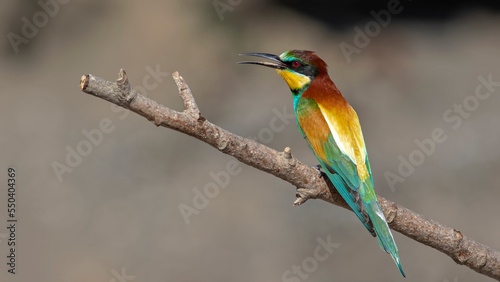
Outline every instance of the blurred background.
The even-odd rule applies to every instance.
[[[498,5],[480,1],[443,4],[427,1],[246,1],[242,0],[188,1],[82,1],[6,1],[0,10],[0,81],[2,92],[0,106],[0,226],[7,226],[7,168],[14,167],[17,172],[17,215],[16,275],[7,273],[8,229],[0,227],[0,281],[404,281],[393,262],[351,212],[316,199],[294,208],[295,188],[281,180],[240,163],[199,141],[171,130],[156,127],[146,119],[79,91],[79,77],[88,73],[114,81],[121,67],[126,70],[132,85],[152,99],[179,111],[183,108],[170,74],[178,70],[190,86],[203,115],[210,121],[237,134],[253,138],[279,151],[290,145],[296,158],[311,165],[317,164],[293,121],[292,96],[283,80],[270,69],[236,64],[242,52],[265,52],[278,54],[291,49],[312,49],[329,64],[329,74],[360,116],[378,194],[459,231],[495,249],[500,249],[499,199],[500,137],[500,17]],[[395,233],[407,281],[493,281],[455,262],[442,253]],[[425,151],[416,144],[432,138],[437,129],[443,136]],[[329,242],[336,247],[323,250],[321,242]],[[318,247],[322,260],[313,255]]]

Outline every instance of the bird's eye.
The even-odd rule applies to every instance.
[[[294,66],[295,68],[300,66],[300,62],[298,61],[293,61],[292,64],[293,68]]]

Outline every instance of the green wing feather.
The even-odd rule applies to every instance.
[[[385,251],[390,254],[403,276],[405,275],[401,267],[400,261],[396,245],[385,218],[376,197],[373,187],[373,183],[370,166],[365,147],[362,148],[365,158],[365,164],[370,176],[363,181],[360,179],[356,165],[348,156],[341,151],[328,127],[326,119],[322,114],[317,104],[310,99],[300,99],[295,106],[297,121],[301,133],[306,139],[309,146],[315,155],[331,182],[367,229],[372,235],[377,237],[380,247]],[[317,133],[325,129],[325,125],[328,129],[328,134]],[[309,127],[314,126],[317,128],[302,128],[301,123]],[[324,139],[319,136],[328,136]]]
[[[327,140],[323,143],[326,159],[324,159],[318,155],[314,149],[310,146],[323,169],[337,190],[341,195],[370,233],[375,236],[374,230],[369,218],[364,208],[359,191],[360,184],[360,180],[357,173],[355,164],[345,155],[340,151],[334,140],[330,132]],[[309,140],[308,143],[310,145]]]

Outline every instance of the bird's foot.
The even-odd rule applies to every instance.
[[[326,174],[322,171],[322,168],[320,164],[317,165],[313,167],[317,170],[317,171],[321,179],[322,178],[326,178]]]

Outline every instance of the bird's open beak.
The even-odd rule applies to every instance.
[[[260,57],[268,59],[273,61],[277,63],[269,62],[250,62],[252,61],[237,62],[240,64],[253,64],[260,65],[273,68],[276,69],[285,69],[286,67],[284,63],[280,60],[279,56],[271,54],[263,53],[243,53],[238,55],[253,56]]]

